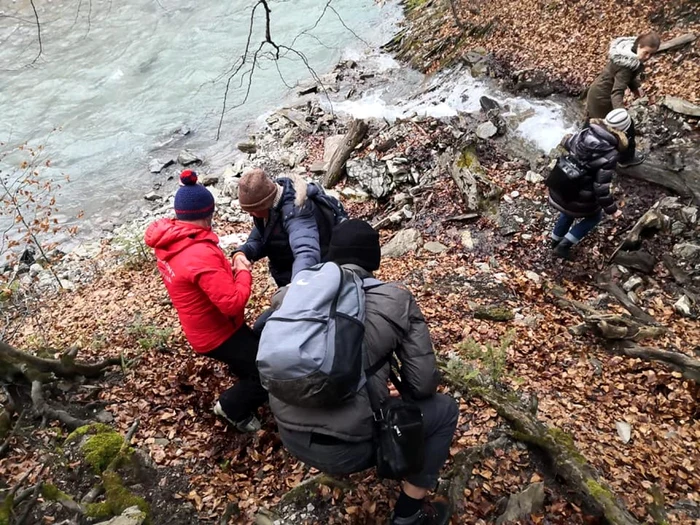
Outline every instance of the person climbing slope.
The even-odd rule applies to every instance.
[[[249,261],[243,256],[237,256],[232,267],[218,244],[220,240],[212,230],[212,221],[215,208],[214,196],[202,185],[197,183],[197,173],[186,169],[180,176],[181,186],[176,193],[174,204],[176,219],[160,219],[151,224],[145,232],[145,243],[155,251],[158,268],[179,318],[184,333],[191,346],[198,354],[226,363],[239,380],[235,385],[222,393],[214,408],[215,413],[224,418],[241,432],[253,432],[260,429],[260,423],[254,413],[267,399],[267,393],[261,385],[255,363],[260,337],[244,323],[244,309],[250,296],[252,279]]]
[[[564,137],[561,144],[570,154],[559,158],[545,182],[549,189],[549,201],[560,213],[551,236],[554,255],[568,260],[571,256],[570,249],[595,228],[602,218],[602,212],[617,217],[621,214],[616,205],[611,189],[615,166],[628,144],[625,132],[631,125],[631,119],[625,109],[615,109],[608,114],[605,120],[591,119],[588,126],[575,134]]]
[[[644,68],[644,64],[660,48],[660,38],[656,33],[650,32],[637,37],[621,37],[612,41],[609,51],[609,61],[605,68],[589,88],[587,98],[587,113],[589,119],[603,119],[614,109],[623,109],[626,90],[630,89],[636,98],[644,96],[640,78]],[[636,154],[636,146],[634,122],[630,120],[630,125],[627,130],[628,144],[627,150],[620,156],[619,163],[620,167],[627,167],[639,164],[645,160],[644,156]]]

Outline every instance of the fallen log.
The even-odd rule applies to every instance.
[[[326,188],[332,188],[342,179],[345,169],[345,165],[351,154],[367,133],[368,129],[368,125],[362,120],[353,120],[350,124],[347,132],[342,141],[330,159],[327,171],[323,178],[323,186]]]
[[[672,368],[681,372],[684,378],[689,379],[700,384],[700,360],[694,359],[680,352],[666,350],[648,347],[644,347],[628,342],[621,342],[612,346],[613,351],[626,356],[641,359],[648,361],[656,361],[661,362]]]
[[[696,203],[700,203],[700,171],[691,167],[678,172],[668,169],[664,165],[655,163],[650,161],[647,161],[641,164],[624,168],[618,166],[616,171],[620,175],[652,183],[671,190],[679,195],[686,197],[692,197]]]
[[[32,381],[31,393],[31,397],[34,407],[38,414],[49,419],[58,421],[65,425],[69,430],[73,431],[80,427],[85,426],[90,424],[90,422],[73,416],[66,411],[54,408],[44,400],[42,389],[42,381]]]
[[[454,359],[441,367],[448,383],[461,392],[468,392],[491,405],[511,426],[513,437],[546,454],[550,460],[557,475],[566,482],[567,486],[595,510],[603,514],[608,523],[615,525],[640,525],[639,521],[627,510],[622,502],[576,447],[573,438],[568,434],[555,427],[551,427],[538,420],[529,408],[510,392],[491,386],[488,379],[458,360]]]
[[[663,52],[673,50],[680,47],[684,46],[693,42],[697,39],[697,35],[693,33],[688,33],[661,43],[658,52]]]

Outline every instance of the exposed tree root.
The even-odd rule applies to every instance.
[[[622,354],[630,357],[652,361],[658,361],[682,373],[683,377],[700,384],[700,360],[694,359],[680,352],[640,346],[629,342],[620,342],[612,346],[612,350],[616,353]]]
[[[97,377],[107,368],[121,364],[121,358],[109,358],[93,364],[76,361],[77,348],[70,349],[62,355],[60,360],[42,358],[15,348],[3,341],[0,341],[0,369],[7,368],[11,371],[18,371],[32,381],[40,378],[41,374],[51,373],[61,378],[73,378],[77,376],[82,376],[90,378]]]
[[[487,456],[492,454],[495,450],[504,448],[509,444],[509,439],[503,436],[484,444],[468,448],[457,453],[453,459],[453,467],[444,477],[438,489],[438,493],[447,497],[453,510],[461,509],[464,505],[464,490],[471,477],[473,468],[475,464],[481,461]]]
[[[581,453],[577,449],[571,436],[556,428],[545,425],[511,392],[505,392],[493,387],[485,377],[458,360],[452,360],[443,367],[447,381],[462,392],[466,391],[489,403],[511,426],[513,437],[545,453],[551,461],[557,475],[591,507],[601,512],[611,525],[639,525],[639,521],[632,515]]]

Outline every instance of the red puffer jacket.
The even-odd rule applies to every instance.
[[[154,249],[159,270],[180,320],[184,332],[190,344],[197,353],[206,353],[218,347],[240,328],[244,321],[244,309],[250,295],[252,278],[250,271],[238,271],[234,276],[230,263],[218,245],[218,237],[212,231],[193,224],[172,219],[161,219],[151,224],[146,230],[145,241],[148,246]]]

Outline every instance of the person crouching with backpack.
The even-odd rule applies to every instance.
[[[412,473],[403,477],[402,489],[391,516],[393,525],[446,525],[451,517],[448,507],[444,502],[429,502],[425,499],[428,492],[436,487],[439,472],[448,457],[459,414],[457,404],[451,397],[436,393],[440,378],[428,328],[420,309],[410,291],[398,283],[383,283],[373,278],[373,272],[379,268],[381,253],[378,233],[366,222],[354,219],[343,222],[334,229],[326,264],[302,273],[300,278],[291,285],[280,309],[280,315],[290,302],[299,301],[299,308],[309,315],[307,302],[298,300],[305,290],[314,286],[315,272],[321,282],[326,275],[338,274],[338,270],[324,267],[332,263],[340,266],[340,272],[346,279],[330,311],[332,315],[350,303],[348,290],[355,290],[343,272],[351,272],[352,282],[364,289],[364,333],[357,351],[361,361],[364,354],[364,373],[358,390],[353,390],[340,402],[333,395],[327,405],[310,407],[283,401],[270,393],[270,406],[276,420],[284,447],[301,461],[331,475],[345,475],[377,466],[379,476],[386,463],[378,464],[378,450],[383,450],[375,433],[375,420],[394,413],[396,425],[408,424],[402,428],[405,436],[418,427],[415,450],[409,447],[407,459],[410,464],[416,460]],[[391,398],[387,385],[393,355],[400,361],[400,390],[404,399]],[[299,383],[299,399],[314,395],[317,389],[309,385],[317,372],[313,372]],[[349,328],[335,338],[336,352],[356,331]],[[264,330],[261,346],[262,355],[267,337],[276,320],[273,314]],[[412,410],[422,422],[400,421],[403,416],[411,417]],[[292,397],[292,385],[288,384],[279,394]],[[258,362],[265,385],[264,363]],[[270,337],[271,351],[279,337]],[[340,359],[348,360],[348,352],[341,354]],[[300,296],[293,297],[297,285]],[[283,330],[288,321],[277,325]],[[423,461],[417,460],[421,449]]]
[[[197,173],[186,169],[180,176],[181,186],[176,193],[174,204],[177,219],[160,219],[151,224],[145,232],[145,244],[154,249],[158,267],[186,337],[195,352],[227,364],[239,380],[234,386],[222,393],[213,410],[243,432],[253,432],[260,429],[260,423],[255,415],[257,408],[267,401],[267,393],[261,385],[255,362],[258,348],[259,336],[244,323],[244,310],[250,295],[252,279],[249,262],[243,257],[237,257],[232,267],[220,247],[218,237],[212,230],[212,221],[215,208],[214,196],[202,185],[197,183]]]
[[[338,201],[324,194],[322,189],[296,175],[271,180],[261,169],[254,169],[244,175],[239,182],[239,201],[241,209],[252,216],[254,225],[247,241],[235,250],[252,262],[268,257],[270,272],[278,287],[285,287],[299,271],[321,262],[327,252],[333,228],[336,223],[346,219],[347,215]],[[332,199],[335,213],[319,205],[319,201]]]
[[[625,109],[615,109],[606,116],[605,120],[591,119],[588,127],[563,139],[562,146],[569,152],[568,156],[560,158],[545,182],[549,189],[549,201],[560,213],[551,235],[553,251],[556,256],[565,259],[571,259],[571,249],[596,227],[602,218],[602,212],[617,218],[622,214],[617,208],[611,189],[615,168],[621,153],[625,151],[628,143],[625,131],[630,128],[631,120]],[[566,165],[573,168],[567,171]]]

